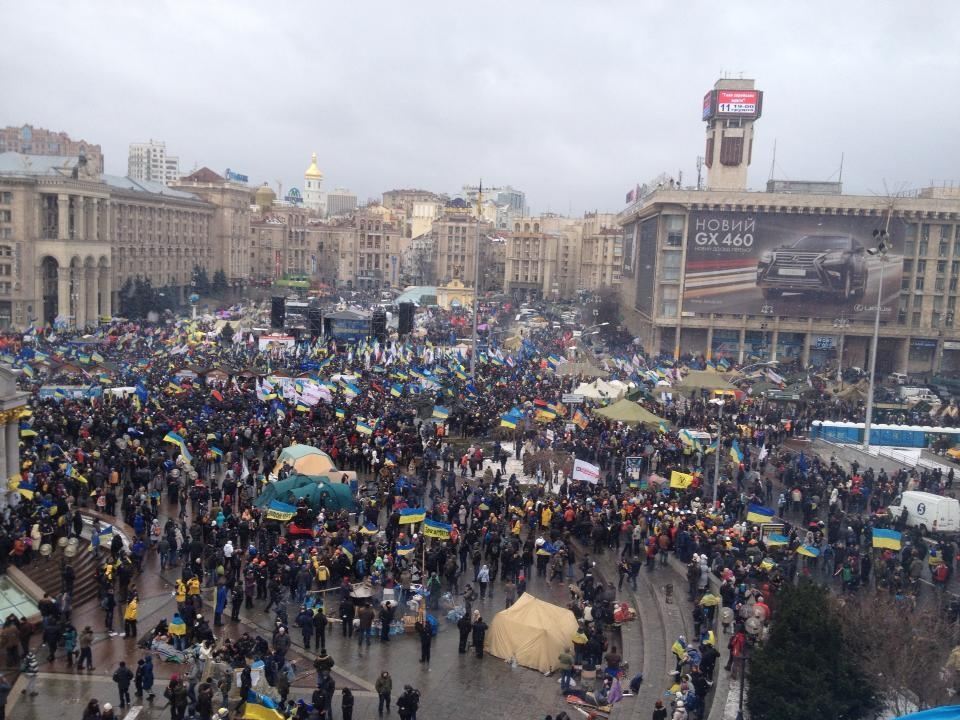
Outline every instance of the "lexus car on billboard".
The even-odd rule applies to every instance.
[[[683,299],[683,312],[831,318],[873,318],[883,262],[882,317],[894,311],[900,292],[904,222],[893,218],[889,228],[894,250],[883,260],[869,252],[873,232],[885,222],[879,217],[700,211],[690,213]]]

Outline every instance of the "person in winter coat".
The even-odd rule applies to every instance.
[[[26,687],[22,691],[23,694],[27,694],[31,697],[35,697],[38,693],[35,688],[39,671],[39,665],[36,657],[32,651],[28,651],[23,659],[20,667],[21,671],[27,679]]]
[[[378,695],[378,714],[382,716],[385,708],[388,714],[390,711],[392,688],[392,678],[388,671],[383,671],[377,679],[375,683],[375,689]]]
[[[219,627],[223,625],[222,617],[223,613],[226,608],[229,596],[229,591],[225,584],[219,584],[216,591],[216,599],[214,611],[214,626]]]
[[[72,624],[68,623],[63,633],[63,641],[68,667],[72,667],[74,655],[76,651],[78,636],[77,630]]]
[[[468,615],[464,614],[457,623],[459,634],[459,641],[458,652],[462,654],[467,653],[467,646],[472,628],[472,624]]]
[[[120,708],[123,709],[130,703],[130,695],[129,690],[131,681],[134,679],[134,675],[126,665],[125,661],[120,661],[119,665],[112,677],[113,681],[117,684],[120,698]]]
[[[349,688],[342,688],[342,699],[341,704],[342,720],[352,720],[352,716],[354,704],[354,699],[352,692]]]
[[[315,608],[312,621],[314,630],[314,643],[319,654],[325,654],[326,650],[325,634],[328,620],[322,607]]]
[[[289,636],[288,636],[284,627],[280,627],[273,642],[275,651],[280,657],[284,657],[287,651],[289,650],[291,643]]]
[[[142,667],[142,683],[143,691],[146,695],[148,701],[153,702],[155,695],[153,688],[155,680],[152,656],[148,654],[144,659],[144,663]]]
[[[138,600],[135,594],[130,599],[124,611],[124,637],[136,639],[137,635],[138,605]]]
[[[488,626],[482,619],[482,617],[478,615],[472,626],[472,640],[475,652],[477,658],[482,659],[484,654],[484,646],[485,636]]]
[[[421,653],[420,663],[425,663],[429,666],[431,654],[431,649],[432,633],[428,624],[423,622],[417,621],[415,625],[415,629],[420,639]]]
[[[306,606],[302,606],[294,621],[301,631],[303,644],[305,649],[310,649],[310,642],[313,635],[313,614]]]
[[[92,629],[88,624],[80,634],[79,639],[79,655],[77,665],[78,670],[84,669],[84,663],[86,663],[86,669],[90,671],[95,669],[92,664],[92,646],[94,635]]]

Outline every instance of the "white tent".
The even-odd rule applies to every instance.
[[[538,599],[525,592],[511,607],[498,613],[493,619],[486,641],[486,650],[495,656],[505,660],[515,657],[518,664],[546,673],[556,669],[560,653],[565,649],[572,649],[572,637],[578,626],[576,619],[571,611]]]

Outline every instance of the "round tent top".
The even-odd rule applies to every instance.
[[[328,454],[314,447],[302,444],[295,444],[286,448],[281,452],[274,470],[275,475],[285,464],[289,464],[300,474],[312,476],[324,475],[336,470],[336,466]]]
[[[312,179],[323,180],[323,174],[317,164],[317,155],[315,151],[311,157],[311,163],[304,173],[304,177],[307,179]]]

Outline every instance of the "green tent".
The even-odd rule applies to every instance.
[[[675,391],[688,392],[705,389],[708,390],[734,390],[738,389],[734,385],[723,378],[720,374],[714,372],[693,370],[686,374],[680,383],[674,386]]]
[[[615,403],[594,411],[594,414],[630,425],[646,425],[657,429],[661,424],[669,428],[669,422],[655,415],[637,403],[625,399],[621,399]]]
[[[341,509],[354,510],[356,503],[349,484],[331,482],[327,476],[310,476],[295,474],[282,481],[267,484],[260,496],[255,501],[256,506],[262,509],[268,506],[271,501],[275,500],[293,505],[301,498],[305,499],[313,511],[319,511],[321,504],[328,510],[336,511]]]

